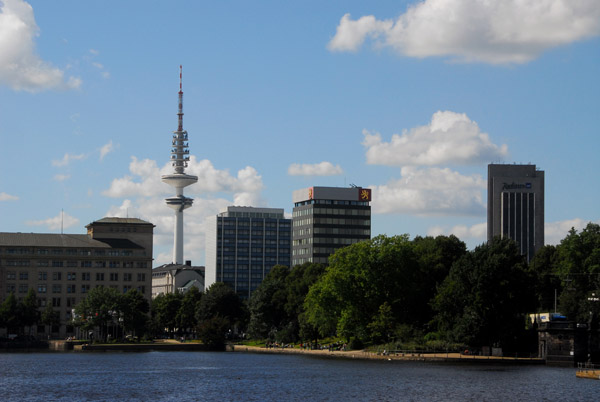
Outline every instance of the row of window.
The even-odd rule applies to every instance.
[[[343,225],[368,226],[372,225],[370,219],[354,219],[332,218],[321,218],[318,217],[314,218],[314,225],[320,224]]]
[[[131,256],[135,254],[132,250],[104,249],[97,249],[93,250],[85,249],[56,249],[38,248],[34,249],[17,247],[19,248],[12,248],[0,249],[0,253],[4,252],[5,254],[12,255],[29,255],[33,254],[40,255],[68,255],[93,256],[91,255],[100,256]],[[135,253],[139,255],[145,255],[145,250]]]
[[[22,294],[29,292],[29,286],[26,284],[19,284],[18,286],[14,284],[6,284],[7,293],[16,293],[17,291]],[[77,289],[76,285],[66,285],[66,294],[73,294],[77,293]],[[89,292],[92,286],[88,284],[80,285],[80,293],[84,294]],[[47,289],[46,285],[38,285],[37,290],[37,294],[43,294],[47,293]],[[52,289],[52,293],[57,294],[62,293],[62,289],[61,285],[53,285]],[[129,289],[133,289],[133,285],[122,285],[123,293],[126,293]],[[137,290],[141,293],[145,294],[145,286],[141,285],[142,286],[137,286]],[[109,287],[118,289],[118,285],[112,285]],[[97,285],[94,287],[101,287],[104,285]],[[52,305],[56,307],[60,305],[56,305]],[[55,299],[61,299],[59,298],[52,298]]]
[[[353,209],[331,208],[324,208],[314,207],[316,208],[311,208],[293,211],[293,216],[294,218],[303,216],[323,214],[330,215],[355,216],[370,216],[371,214],[370,209]]]
[[[290,238],[280,239],[253,239],[250,241],[246,238],[241,238],[236,240],[235,238],[228,238],[226,237],[222,239],[222,244],[234,244],[232,245],[238,244],[267,245],[290,245]]]
[[[245,236],[249,235],[256,236],[277,236],[278,232],[275,230],[268,230],[260,231],[252,230],[252,231],[245,229],[223,229],[223,235],[240,235]],[[218,231],[219,238],[221,234],[221,228]],[[280,232],[280,235],[285,236],[284,232],[282,232]],[[285,233],[290,233],[287,230]]]
[[[17,272],[13,271],[6,271],[6,280],[17,280]],[[39,271],[37,276],[39,281],[44,281],[48,280],[49,274],[44,271]],[[66,272],[66,280],[73,281],[77,280],[77,272]],[[22,272],[18,272],[18,276],[19,280],[29,280],[29,272],[26,271]],[[62,272],[52,272],[51,275],[53,281],[58,281],[62,280]],[[80,275],[82,280],[87,281],[91,280],[91,273],[87,272],[82,272]],[[113,272],[106,276],[112,281],[118,281],[119,273]],[[105,273],[99,272],[95,274],[96,281],[101,281],[105,280]],[[133,275],[132,273],[123,273],[123,281],[132,281]],[[145,273],[137,273],[137,281],[145,281],[146,275]]]
[[[251,226],[249,221],[238,220],[237,222],[235,220],[224,220],[222,224],[227,227],[236,227],[236,222],[238,227],[243,227],[264,228],[262,227],[269,228],[289,228],[291,224],[289,220],[281,221],[278,226],[276,222],[253,221]]]
[[[280,254],[289,254],[289,248],[282,248],[264,247],[266,248],[260,247],[250,247],[252,248],[244,247],[237,247],[237,254],[246,254],[250,251],[253,253],[257,253],[262,254],[264,249],[264,253],[269,254],[275,254],[279,251]],[[236,247],[228,246],[219,247],[217,249],[219,253],[221,251],[226,252],[236,252]]]
[[[316,199],[307,200],[295,203],[294,206],[297,207],[305,205],[313,205],[317,204],[332,205],[342,205],[365,206],[369,206],[369,201],[360,201],[338,200],[328,200]]]
[[[148,268],[148,262],[118,261],[75,261],[37,260],[36,267],[51,267],[56,268],[69,267],[74,268],[79,266],[84,268],[87,267],[103,268],[107,267],[114,268]],[[29,260],[6,260],[3,266],[16,267],[29,267],[35,265]]]

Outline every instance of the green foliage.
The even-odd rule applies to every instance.
[[[246,324],[248,314],[244,304],[238,295],[227,285],[221,282],[217,282],[210,286],[200,300],[196,314],[200,328],[205,328],[205,322],[211,322],[219,317],[218,323],[226,320],[228,329],[233,329],[233,327],[244,328]],[[210,325],[214,326],[217,321]]]
[[[561,312],[571,319],[580,322],[588,322],[591,312],[597,316],[600,312],[600,302],[591,302],[587,299],[591,297],[593,292],[598,298],[600,294],[600,224],[589,223],[579,234],[573,228],[557,248],[556,272],[562,280],[563,288],[560,297],[560,306]]]
[[[548,245],[539,249],[529,264],[529,270],[532,277],[532,289],[536,296],[537,301],[536,312],[547,312],[554,311],[555,291],[560,294],[563,288],[558,271],[558,250],[556,246]]]
[[[44,309],[41,314],[41,323],[47,326],[51,329],[51,327],[60,324],[60,313],[54,309],[49,302]]]
[[[267,338],[272,330],[276,331],[285,327],[288,321],[288,316],[285,309],[287,299],[286,284],[286,280],[291,271],[286,266],[276,265],[272,269],[266,276],[257,289],[253,292],[248,304],[250,315],[250,320],[248,330],[250,336],[256,338]]]
[[[449,342],[463,342],[475,347],[499,345],[505,348],[514,350],[520,337],[524,335],[525,316],[535,305],[534,295],[531,291],[531,277],[528,272],[526,263],[517,246],[512,240],[499,238],[490,243],[481,245],[473,251],[466,254],[453,265],[448,276],[441,286],[433,304],[437,314],[435,319],[438,329]]]
[[[161,294],[154,298],[152,302],[151,312],[154,330],[161,333],[165,330],[170,333],[174,332],[178,326],[177,319],[177,314],[181,306],[182,296],[180,293],[169,293],[165,294]]]
[[[150,308],[150,306],[147,300],[140,292],[135,289],[131,289],[122,296],[121,309],[120,315],[123,320],[123,326],[126,332],[132,331],[136,335],[140,336],[145,332],[149,318],[148,315]]]
[[[21,320],[21,324],[30,328],[30,333],[33,326],[39,322],[40,316],[37,305],[37,299],[36,292],[30,288],[26,296],[23,300],[19,305]]]
[[[8,333],[16,333],[21,326],[22,319],[21,321],[20,310],[18,306],[18,302],[13,292],[11,292],[7,298],[3,302],[0,306],[0,323],[2,327],[7,328]]]
[[[199,337],[202,342],[213,349],[222,349],[225,343],[226,337],[226,333],[230,327],[230,320],[224,317],[217,315],[204,320],[198,325],[197,332]]]
[[[184,295],[182,299],[181,304],[176,317],[177,326],[185,332],[188,333],[194,329],[197,324],[196,315],[196,311],[199,307],[199,303],[202,297],[202,294],[197,287],[191,287]]]

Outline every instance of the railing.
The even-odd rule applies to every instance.
[[[577,364],[577,371],[580,372],[588,372],[593,373],[599,371],[600,371],[600,365],[598,364],[594,364],[587,362],[581,362]]]

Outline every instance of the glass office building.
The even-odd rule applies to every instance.
[[[518,243],[522,254],[526,256],[528,261],[532,259],[536,251],[544,245],[544,171],[538,170],[535,165],[529,165],[489,164],[488,169],[488,217],[487,221],[488,241],[490,241],[496,236],[511,238]]]
[[[311,187],[294,191],[293,196],[294,207],[293,212],[293,225],[292,266],[310,262],[327,264],[329,256],[338,249],[371,238],[371,189],[356,187],[345,188],[333,187]]]
[[[291,266],[291,219],[285,219],[283,209],[269,208],[239,207],[229,206],[227,210],[217,215],[211,223],[211,228],[207,231],[206,246],[206,289],[216,282],[223,282],[229,285],[243,298],[247,299],[275,265]]]

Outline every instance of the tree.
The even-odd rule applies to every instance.
[[[547,245],[540,248],[536,253],[529,265],[529,270],[533,278],[533,289],[537,300],[537,304],[536,308],[537,312],[549,312],[554,310],[555,298],[555,294],[561,294],[563,288],[558,270],[558,251],[557,247],[551,245]]]
[[[48,326],[48,333],[52,332],[52,327],[60,324],[60,313],[54,309],[49,302],[44,309],[41,314],[41,324]]]
[[[528,272],[525,260],[515,242],[509,239],[496,238],[491,243],[487,243],[466,254],[453,265],[448,276],[443,282],[433,303],[436,313],[435,322],[438,329],[448,341],[462,343],[475,347],[498,345],[509,350],[517,350],[520,341],[525,335],[525,316],[535,306],[535,296],[531,290],[531,277]]]
[[[236,327],[243,328],[247,320],[247,312],[243,303],[239,296],[227,285],[221,282],[216,282],[210,286],[200,300],[196,314],[198,321],[198,335],[203,342],[211,345],[215,345],[225,340],[225,333],[228,331],[235,331]]]
[[[398,323],[408,323],[415,317],[414,306],[417,299],[416,289],[418,289],[419,265],[413,246],[406,235],[390,237],[381,235],[369,241],[361,242],[337,250],[330,258],[330,264],[325,273],[310,289],[305,300],[306,318],[308,322],[316,327],[323,337],[335,333],[349,340],[353,337],[365,339],[370,336],[368,326],[379,313],[380,306],[387,302],[392,309],[394,320]]]
[[[563,313],[570,319],[579,322],[587,322],[590,318],[590,311],[596,315],[600,313],[600,303],[594,303],[588,306],[588,298],[592,298],[592,292],[598,297],[600,293],[600,225],[593,223],[589,223],[579,234],[573,227],[557,248],[557,266],[556,270],[562,280],[563,288],[560,298],[560,307]]]
[[[30,288],[27,294],[23,300],[19,305],[18,310],[21,317],[21,325],[25,327],[29,327],[29,331],[31,335],[31,333],[34,326],[38,323],[40,318],[40,314],[38,310],[37,301],[37,296],[35,291]]]
[[[21,327],[21,323],[20,316],[18,309],[18,302],[13,292],[11,292],[8,297],[4,300],[0,306],[0,323],[3,325],[1,326],[6,328],[8,333],[15,333]]]
[[[101,339],[106,340],[108,333],[108,325],[113,323],[114,313],[122,311],[122,296],[117,290],[113,288],[95,287],[88,292],[86,297],[77,304],[75,308],[76,315],[74,321],[75,324],[80,326],[85,330],[93,330],[98,329],[100,334]]]
[[[122,309],[119,314],[123,320],[123,329],[128,332],[133,331],[134,335],[140,335],[145,332],[149,318],[148,315],[150,308],[148,301],[140,292],[135,289],[130,289],[122,298]]]
[[[187,334],[197,326],[196,311],[198,309],[202,294],[197,287],[192,286],[183,296],[181,305],[177,313],[176,319],[178,327]]]
[[[286,327],[289,321],[285,310],[285,306],[287,299],[286,280],[290,272],[288,267],[280,265],[275,265],[265,277],[257,289],[253,292],[248,304],[250,316],[248,331],[251,337],[258,338],[268,338],[270,333],[277,332]]]
[[[169,333],[173,333],[178,327],[177,318],[177,314],[181,306],[182,296],[180,293],[159,294],[152,302],[152,316],[154,323],[155,330],[162,334],[165,330]]]

